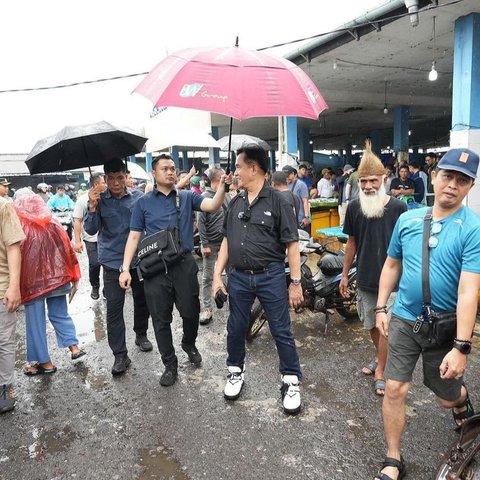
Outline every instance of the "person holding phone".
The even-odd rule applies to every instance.
[[[26,336],[27,350],[26,356],[29,363],[24,370],[26,376],[35,376],[41,374],[47,375],[55,373],[57,369],[52,362],[48,350],[45,305],[48,309],[48,316],[56,334],[58,347],[69,349],[72,361],[76,361],[87,354],[79,348],[74,322],[68,312],[67,294],[71,303],[76,291],[80,277],[80,266],[67,234],[60,224],[53,219],[50,210],[41,197],[27,188],[21,188],[14,195],[14,207],[19,218],[26,237],[21,244],[22,265],[20,279],[21,303],[25,305]]]

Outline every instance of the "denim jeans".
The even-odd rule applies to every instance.
[[[121,357],[127,355],[127,350],[125,336],[125,324],[123,311],[126,291],[119,284],[119,271],[104,266],[103,270],[104,290],[107,301],[107,329],[109,345],[115,357]],[[129,271],[132,278],[131,284],[134,307],[134,324],[133,328],[136,334],[141,336],[146,335],[148,328],[148,323],[149,313],[146,302],[143,285],[139,280],[136,268]]]
[[[208,256],[203,256],[202,288],[202,310],[212,310],[212,296],[211,291],[213,278],[213,274],[216,261],[218,256],[219,246],[211,246],[211,254]]]
[[[189,252],[180,262],[168,267],[168,273],[160,273],[153,277],[144,280],[145,294],[152,319],[157,343],[164,365],[170,365],[177,360],[173,343],[171,327],[173,307],[175,303],[183,322],[183,332],[182,343],[191,346],[195,345],[198,332],[200,305],[199,301],[198,266]]]
[[[291,319],[288,311],[289,301],[284,266],[283,262],[271,266],[266,272],[255,274],[249,274],[230,267],[228,285],[230,312],[227,325],[227,348],[228,354],[227,365],[243,367],[245,359],[245,339],[248,328],[250,310],[256,296],[262,304],[272,335],[275,340],[280,363],[279,370],[282,375],[292,374],[301,379],[301,373],[299,360],[293,335],[291,331]]]
[[[86,241],[84,242],[88,258],[89,266],[89,280],[92,287],[100,287],[100,268],[101,266],[98,260],[98,246],[97,242],[92,242]]]
[[[64,348],[78,344],[75,327],[73,321],[68,312],[67,296],[65,295],[43,298],[25,305],[26,338],[27,350],[26,358],[28,362],[33,362],[46,363],[51,359],[48,350],[48,345],[46,327],[46,321],[45,302],[48,310],[48,317],[54,329],[59,347]]]

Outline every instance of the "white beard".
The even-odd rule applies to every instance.
[[[382,182],[381,188],[377,191],[375,195],[366,195],[360,187],[359,190],[359,197],[361,209],[363,214],[368,218],[379,218],[383,217],[385,208],[384,202],[386,197],[386,192],[384,183]]]

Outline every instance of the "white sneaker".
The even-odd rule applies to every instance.
[[[200,315],[199,322],[201,325],[205,325],[209,324],[212,320],[213,315],[211,310],[207,309],[205,310],[203,310]]]
[[[228,400],[236,400],[240,395],[243,386],[244,380],[244,374],[245,368],[241,369],[240,367],[234,366],[229,366],[228,369],[227,381],[224,390],[224,397]]]
[[[282,380],[281,390],[284,412],[288,414],[294,414],[298,413],[301,409],[301,398],[300,394],[299,381],[297,375],[283,375]]]

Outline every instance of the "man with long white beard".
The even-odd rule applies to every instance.
[[[374,390],[376,395],[383,396],[385,392],[385,384],[384,371],[387,355],[387,343],[385,338],[380,335],[376,325],[376,318],[374,310],[377,299],[380,275],[387,255],[387,250],[395,224],[399,216],[407,210],[407,205],[403,202],[387,195],[385,190],[386,172],[385,167],[376,155],[371,152],[371,143],[367,142],[366,150],[362,158],[358,169],[359,183],[359,198],[349,203],[342,232],[349,235],[346,247],[345,258],[340,286],[340,292],[343,297],[349,297],[348,284],[348,274],[356,254],[358,275],[357,280],[358,293],[357,304],[359,316],[366,330],[368,330],[376,350],[375,359],[366,365],[361,371],[366,375],[374,375]],[[387,303],[388,307],[393,304],[395,293],[392,293]]]

